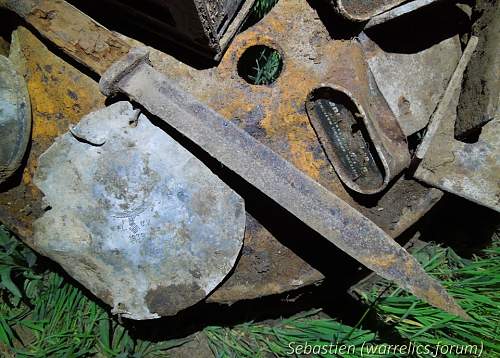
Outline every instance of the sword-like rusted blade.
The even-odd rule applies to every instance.
[[[371,221],[342,200],[293,166],[293,165],[235,125],[231,123],[184,91],[180,89],[166,77],[155,70],[148,62],[148,50],[144,48],[136,48],[106,71],[100,82],[101,91],[107,95],[119,92],[124,93],[191,140],[212,156],[326,238],[342,250],[383,277],[396,283],[400,286],[433,305],[462,317],[467,317],[466,313],[462,310],[439,283],[428,275],[413,257]]]

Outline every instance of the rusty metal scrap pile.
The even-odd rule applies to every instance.
[[[371,270],[436,306],[465,318],[467,314],[395,239],[417,222],[448,192],[500,212],[500,137],[499,100],[500,18],[498,1],[478,1],[475,7],[439,0],[317,0],[281,0],[259,23],[238,32],[251,6],[251,1],[229,2],[192,0],[176,6],[159,1],[147,1],[139,10],[127,1],[108,0],[123,13],[138,11],[133,24],[165,35],[164,40],[177,46],[175,53],[146,46],[138,40],[107,29],[74,1],[52,0],[0,0],[4,12],[17,17],[10,42],[1,43],[0,120],[0,220],[39,253],[50,257],[121,316],[139,320],[173,315],[201,301],[228,303],[280,293],[319,282],[325,277],[300,252],[301,248],[330,241],[331,258],[339,254],[335,246]],[[240,60],[253,49],[265,46],[278,52],[282,63],[278,77],[271,84],[257,85],[242,77]],[[203,56],[209,66],[190,66],[189,57],[198,64]],[[444,12],[451,20],[441,21]]]

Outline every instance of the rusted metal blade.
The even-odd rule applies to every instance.
[[[101,91],[107,95],[120,92],[125,94],[142,105],[151,113],[157,116],[198,145],[209,154],[326,238],[342,250],[383,277],[394,282],[417,296],[442,309],[463,317],[467,315],[439,283],[428,275],[413,257],[371,221],[338,197],[297,169],[290,163],[235,125],[227,121],[223,117],[180,89],[166,77],[155,70],[148,62],[148,50],[144,48],[134,48],[127,55],[108,69],[102,77],[100,83]]]

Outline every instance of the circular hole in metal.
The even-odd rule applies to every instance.
[[[273,83],[279,76],[282,70],[283,62],[281,54],[276,50],[270,47],[263,45],[256,45],[250,47],[243,53],[238,62],[237,68],[239,76],[249,83],[255,85],[268,85]]]

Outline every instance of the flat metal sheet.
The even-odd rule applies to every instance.
[[[119,102],[87,116],[76,126],[57,140],[40,158],[34,182],[44,193],[48,211],[34,223],[34,247],[59,263],[74,277],[107,303],[113,306],[113,312],[135,319],[148,319],[175,314],[203,299],[223,280],[233,267],[242,246],[245,223],[244,201],[196,158],[132,107],[129,102]]]

